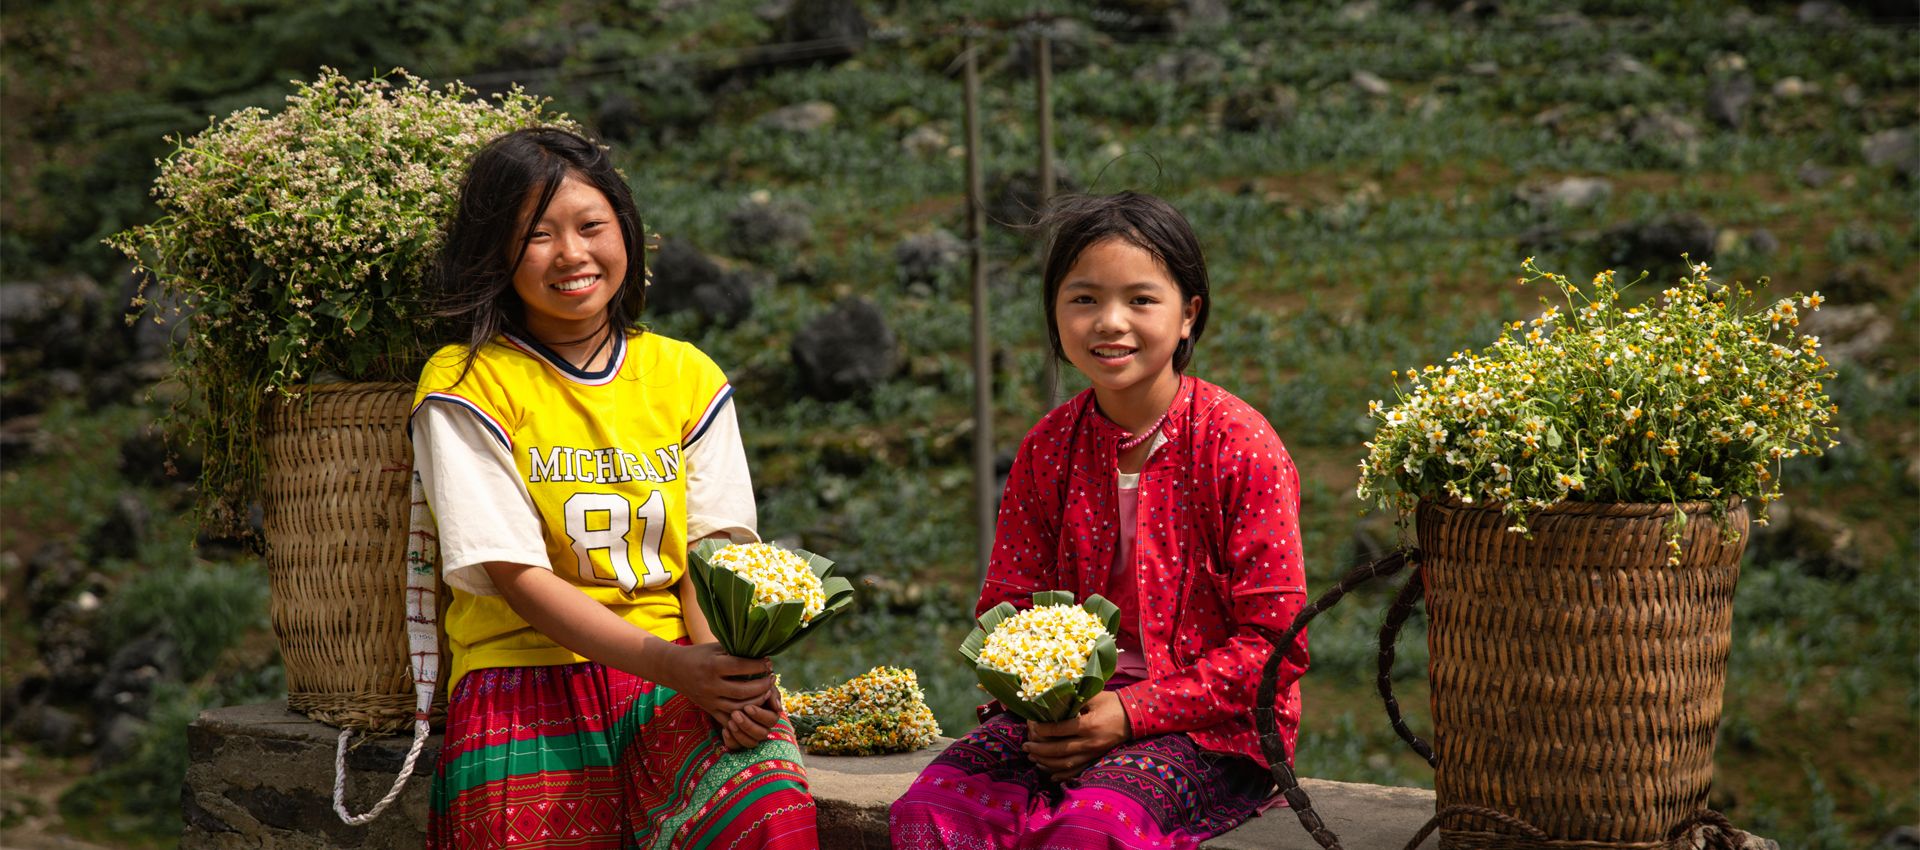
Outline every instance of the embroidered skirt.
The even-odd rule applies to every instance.
[[[432,790],[427,843],[428,850],[470,850],[474,848],[752,848],[811,850],[817,846],[814,807],[790,727],[783,720],[772,738],[750,751],[728,753],[708,716],[689,700],[664,687],[592,662],[564,666],[478,669],[463,676],[452,694],[443,748]]]
[[[1187,850],[1256,816],[1269,802],[1271,775],[1252,760],[1203,751],[1184,734],[1167,734],[1133,741],[1116,748],[1075,778],[1059,785],[1043,777],[1021,749],[1026,739],[1026,722],[1008,713],[989,719],[938,756],[891,809],[891,838],[895,850],[1074,850],[1140,848]]]

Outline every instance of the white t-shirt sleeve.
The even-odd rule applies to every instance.
[[[499,595],[481,564],[495,561],[526,564],[551,569],[538,513],[507,450],[471,412],[449,404],[427,401],[414,414],[411,422],[415,464],[437,527],[443,575],[449,586],[478,595]]]
[[[734,406],[730,398],[715,415],[711,423],[695,442],[685,447],[683,460],[687,476],[688,523],[687,538],[689,544],[709,536],[724,535],[735,543],[759,542],[757,531],[757,511],[749,469]]]

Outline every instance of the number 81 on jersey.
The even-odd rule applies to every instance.
[[[609,493],[576,493],[565,502],[565,526],[577,563],[578,575],[583,582],[601,585],[616,585],[629,593],[640,587],[651,589],[667,586],[673,578],[663,564],[660,553],[666,518],[665,498],[662,491],[654,489],[636,511],[626,497]],[[629,556],[631,523],[636,520],[641,524],[640,553],[645,575],[636,575]]]

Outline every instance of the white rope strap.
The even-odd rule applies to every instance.
[[[333,803],[336,814],[348,825],[362,825],[375,819],[399,796],[411,774],[430,734],[430,712],[440,676],[437,530],[425,500],[421,479],[416,471],[412,476],[410,490],[409,544],[407,554],[408,579],[406,590],[408,642],[416,694],[414,740],[395,782],[382,799],[363,815],[350,815],[345,804],[346,756],[351,730],[343,729],[337,743]]]
[[[430,723],[426,720],[418,720],[415,724],[414,740],[396,781],[383,798],[363,815],[351,815],[345,805],[346,756],[352,729],[343,729],[338,739],[336,753],[336,775],[333,792],[334,810],[344,823],[356,826],[365,824],[377,818],[402,792],[430,733]]]

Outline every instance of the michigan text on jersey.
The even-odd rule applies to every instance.
[[[534,483],[544,482],[620,483],[638,480],[660,483],[678,480],[681,465],[680,444],[672,443],[652,450],[653,461],[645,450],[637,455],[615,447],[587,448],[556,446],[545,448],[538,446],[529,447],[528,482]]]

